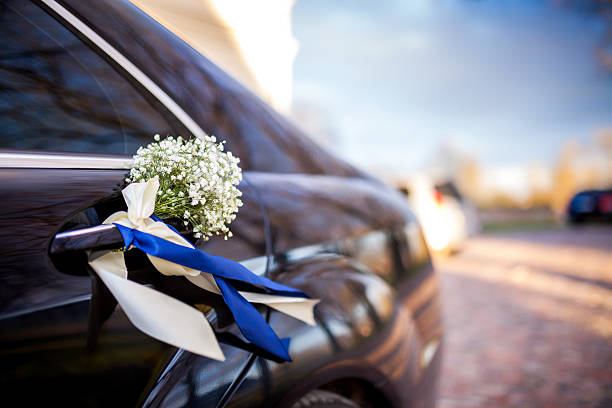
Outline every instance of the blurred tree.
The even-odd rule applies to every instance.
[[[523,205],[528,208],[543,207],[550,207],[553,194],[553,186],[550,177],[551,175],[548,166],[532,164],[528,166],[527,171],[530,195],[529,196]]]
[[[483,202],[483,194],[481,185],[480,168],[478,161],[471,156],[452,144],[446,143],[440,147],[431,164],[438,181],[452,181],[456,186],[460,193],[475,203],[479,205]]]
[[[600,148],[602,152],[609,156],[612,156],[612,129],[606,129],[596,134],[595,139],[596,145]]]
[[[612,187],[612,129],[606,129],[596,134],[595,138],[595,142],[598,150],[603,154],[605,158],[605,162],[603,172],[604,180],[601,182],[608,188]]]
[[[459,164],[456,172],[457,184],[458,188],[468,197],[474,202],[479,203],[483,201],[480,174],[480,167],[477,160],[471,157],[466,156]]]
[[[575,141],[568,141],[562,148],[558,158],[554,173],[554,189],[551,201],[551,206],[553,210],[557,215],[561,215],[564,211],[571,196],[575,193],[576,188],[576,177],[573,163],[575,158],[579,156],[581,149],[579,144]]]

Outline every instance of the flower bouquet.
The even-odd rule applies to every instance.
[[[159,183],[159,189],[155,201],[155,216],[164,219],[179,218],[185,226],[192,225],[195,238],[207,239],[214,234],[224,234],[226,239],[233,235],[227,226],[234,220],[242,202],[239,198],[242,194],[237,186],[242,179],[242,173],[239,164],[240,160],[228,151],[224,151],[224,142],[216,143],[215,136],[206,136],[203,140],[198,138],[186,140],[181,137],[174,138],[170,136],[161,141],[159,135],[154,135],[155,142],[145,147],[140,147],[134,157],[134,164],[126,180],[127,184],[145,182],[155,177]]]
[[[239,263],[217,256],[206,254],[195,247],[162,219],[179,219],[186,226],[192,227],[195,238],[207,239],[214,234],[223,234],[226,240],[233,235],[228,226],[234,220],[241,205],[241,193],[237,186],[242,178],[239,160],[212,136],[187,140],[170,136],[162,140],[157,134],[154,142],[138,150],[122,193],[128,208],[113,214],[105,220],[104,224],[113,224],[120,230],[126,250],[138,249],[146,253],[153,266],[164,275],[182,277],[202,289],[222,296],[244,337],[256,346],[275,356],[278,360],[291,361],[288,349],[288,339],[281,340],[251,303],[261,303],[308,323],[314,325],[313,308],[318,301],[295,289],[254,274]],[[156,290],[129,280],[123,252],[109,252],[89,261],[91,266],[115,297],[132,323],[143,332],[162,341],[201,355],[220,360],[224,357],[213,331],[204,315],[196,309]],[[239,291],[232,285],[235,281],[256,287],[256,291]]]

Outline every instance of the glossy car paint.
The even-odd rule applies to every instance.
[[[222,303],[214,296],[199,291],[177,278],[166,278],[152,270],[138,253],[129,258],[130,276],[205,310],[222,343],[227,360],[222,364],[160,343],[135,330],[119,308],[111,309],[108,295],[88,273],[84,253],[48,254],[54,236],[60,231],[97,225],[105,216],[122,207],[119,192],[125,169],[33,168],[0,165],[0,309],[1,390],[4,398],[20,400],[22,405],[105,406],[289,406],[308,390],[322,386],[343,389],[356,384],[370,392],[359,397],[374,406],[433,406],[441,353],[442,330],[437,279],[419,229],[402,196],[314,144],[283,118],[204,58],[127,2],[113,1],[87,2],[70,1],[61,3],[150,77],[205,130],[228,142],[228,147],[241,158],[246,180],[241,186],[246,202],[232,226],[235,237],[229,241],[215,239],[197,245],[207,252],[246,262],[252,270],[300,289],[322,300],[316,311],[317,326],[311,327],[281,314],[262,309],[280,337],[291,337],[292,363],[276,364],[245,344]]]
[[[413,217],[406,208],[403,198],[394,191],[367,180],[342,178],[330,176],[257,174],[259,190],[269,215],[276,257],[271,275],[274,279],[299,288],[323,301],[317,309],[318,326],[312,328],[297,324],[279,314],[273,314],[272,323],[279,327],[279,334],[294,335],[292,353],[303,363],[298,365],[280,365],[269,361],[251,386],[255,391],[259,382],[269,383],[272,390],[261,399],[264,406],[287,405],[310,388],[321,386],[338,376],[364,380],[382,388],[388,404],[398,406],[415,406],[428,397],[426,393],[420,394],[408,389],[420,383],[424,368],[420,365],[420,353],[425,345],[439,340],[441,333],[436,278],[432,271],[424,241]],[[246,384],[244,394],[236,396],[236,406],[245,406],[256,396],[248,394]],[[243,398],[244,404],[238,404],[238,396]]]
[[[1,244],[0,285],[1,308],[0,321],[0,348],[2,352],[0,383],[3,397],[29,405],[44,403],[105,406],[110,405],[130,406],[136,404],[146,386],[172,356],[175,350],[142,334],[132,326],[120,310],[116,309],[104,324],[94,350],[86,349],[88,334],[93,328],[89,324],[90,313],[96,312],[90,301],[93,283],[88,274],[85,253],[67,253],[64,260],[49,257],[48,250],[54,235],[68,223],[74,228],[96,225],[101,221],[95,217],[87,217],[88,209],[98,207],[106,201],[121,202],[108,197],[118,197],[118,183],[124,178],[125,170],[17,169],[0,169],[0,240]],[[206,251],[230,258],[250,259],[265,254],[264,231],[260,206],[252,199],[251,188],[241,186],[245,203],[234,226],[236,237],[232,243],[232,252],[215,240],[206,243]],[[197,301],[192,302],[193,290],[182,280],[166,279],[151,270],[143,259],[130,259],[130,276],[191,303],[214,304],[219,308],[219,301],[196,289]],[[234,374],[228,365],[223,365],[227,378],[215,377],[214,395],[219,398]],[[249,353],[233,347],[223,346],[228,359],[246,360]],[[28,392],[35,383],[37,393]],[[211,365],[221,365],[215,361],[206,361]]]

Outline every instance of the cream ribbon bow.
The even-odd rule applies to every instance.
[[[209,323],[199,310],[165,294],[127,279],[128,274],[123,252],[109,252],[101,256],[90,260],[89,264],[100,277],[117,300],[131,322],[139,329],[150,336],[167,343],[194,353],[221,361],[225,358]],[[146,182],[129,184],[122,193],[129,210],[116,212],[105,220],[104,224],[115,223],[150,234],[184,247],[194,247],[188,241],[168,227],[165,223],[156,221],[150,218],[154,211],[155,199],[160,185],[156,177]],[[242,291],[238,292],[249,302],[263,304],[315,326],[313,311],[314,306],[320,300],[296,297],[289,297]],[[152,264],[160,273],[170,276],[183,276],[195,285],[203,289],[217,294],[221,293],[214,280],[210,274],[190,268],[147,254]]]

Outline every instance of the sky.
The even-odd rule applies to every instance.
[[[603,41],[606,25],[599,17],[556,5],[553,0],[417,0],[403,1],[335,0],[297,0],[293,10],[293,33],[299,43],[299,49],[294,65],[293,106],[307,106],[321,113],[332,130],[333,147],[337,154],[358,165],[395,170],[415,170],[428,165],[442,146],[448,146],[468,154],[484,164],[507,166],[538,162],[552,164],[564,143],[570,139],[589,144],[596,132],[612,128],[612,73],[606,70],[595,57],[595,49]]]

